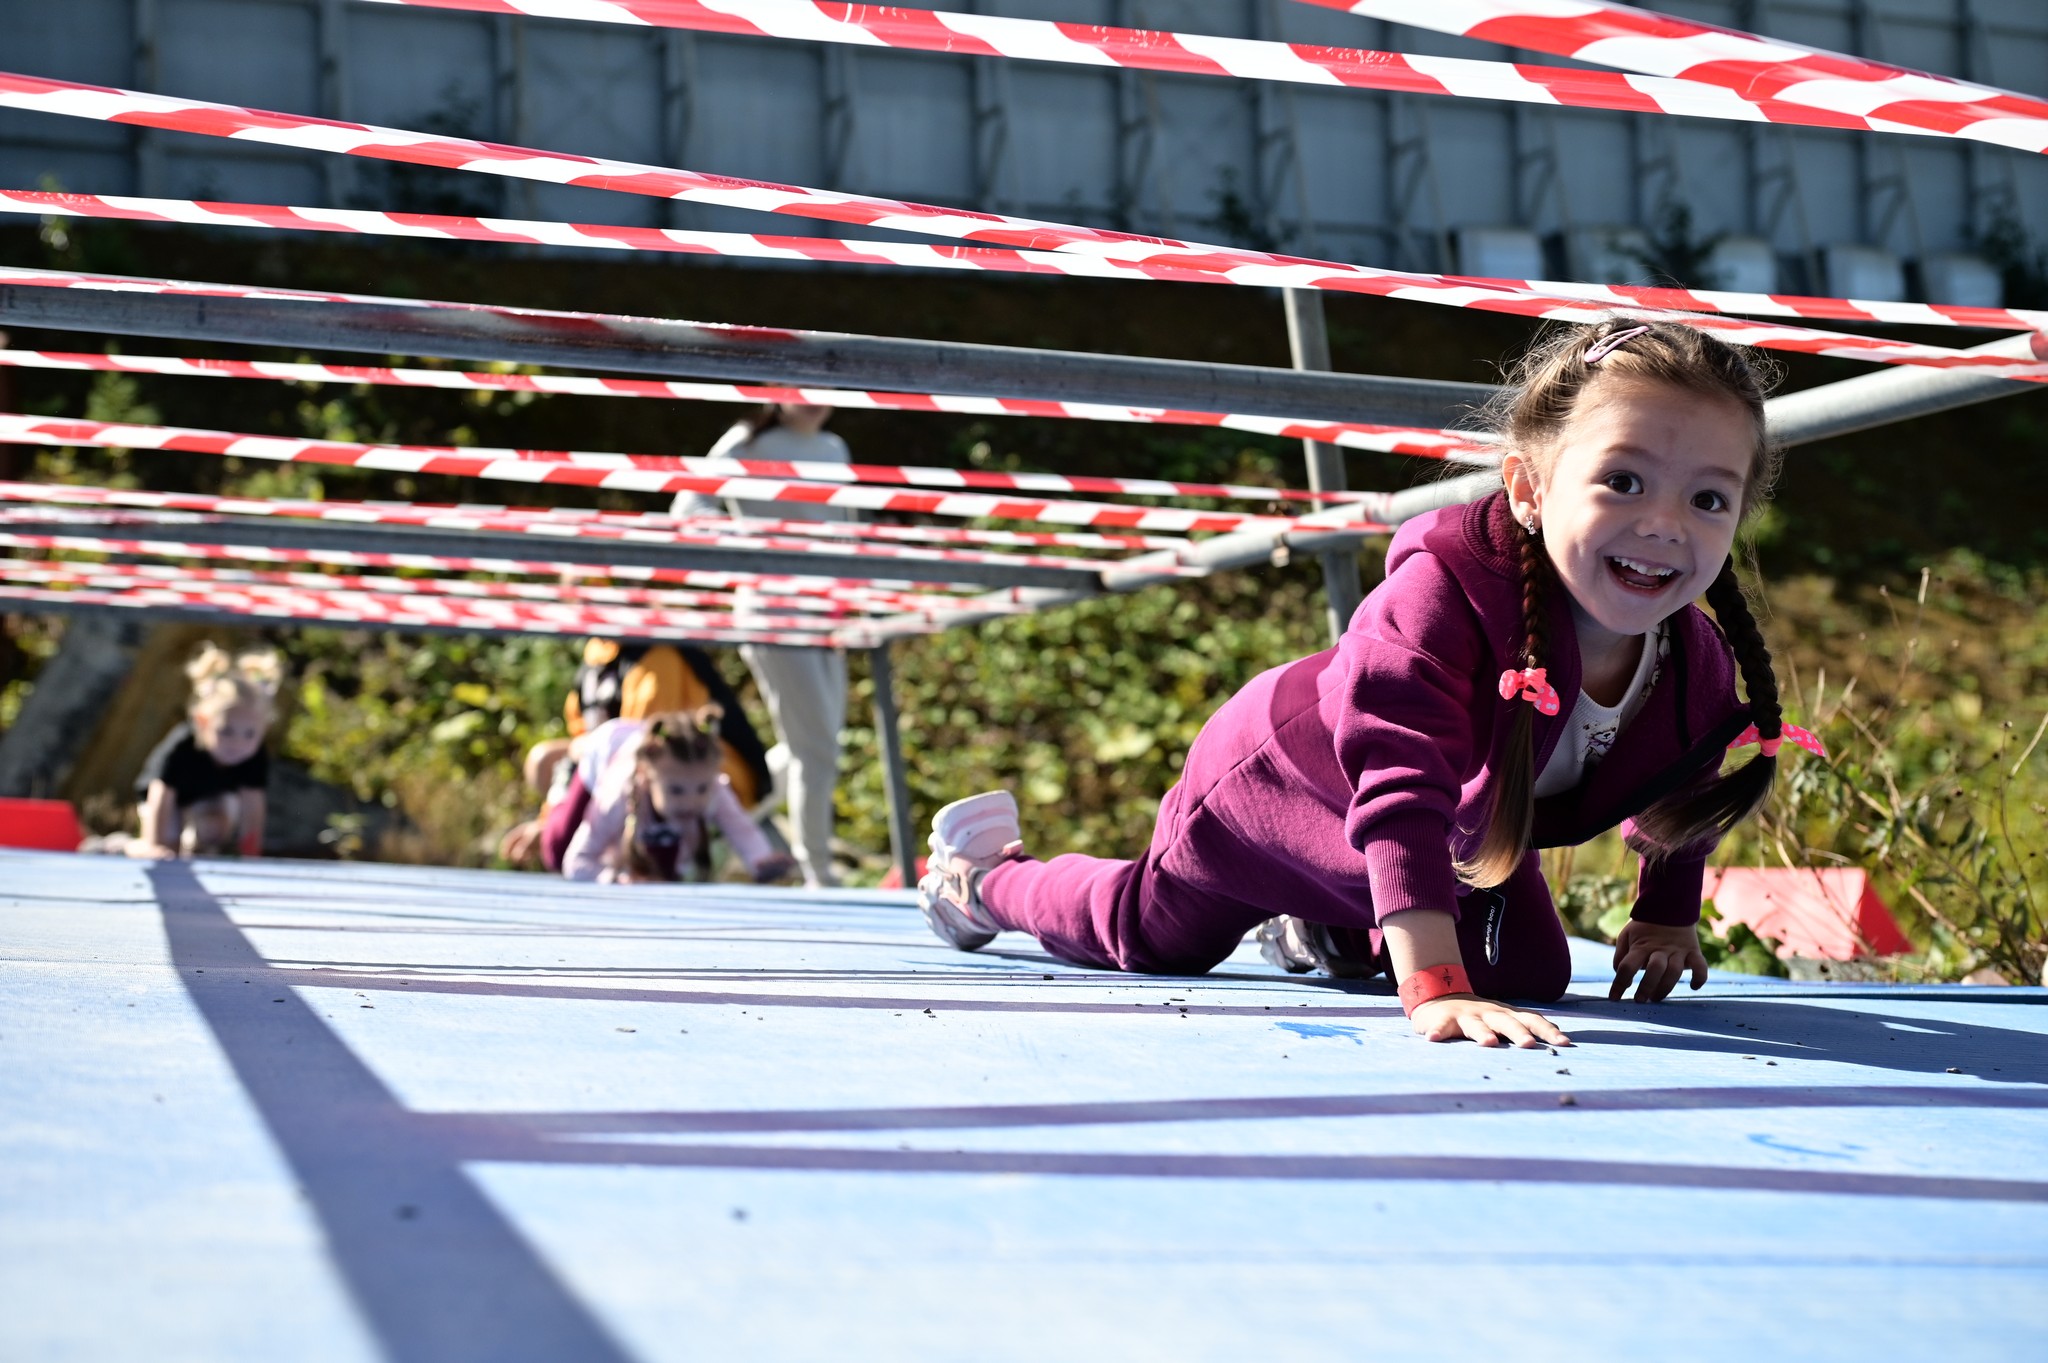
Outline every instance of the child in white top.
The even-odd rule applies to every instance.
[[[716,734],[720,708],[713,704],[693,713],[676,712],[640,720],[611,719],[583,737],[578,769],[592,795],[588,807],[563,857],[563,874],[571,879],[610,882],[677,881],[693,865],[700,880],[712,877],[711,838],[714,823],[758,884],[779,880],[795,869],[791,858],[774,850],[737,800],[721,769],[722,757]]]

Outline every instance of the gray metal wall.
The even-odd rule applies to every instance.
[[[1778,129],[867,50],[400,9],[325,0],[0,0],[0,68],[812,185],[955,203],[1201,238],[1228,236],[1372,263],[1435,269],[1457,264],[1461,229],[1514,224],[1550,240],[1552,268],[1592,274],[1596,266],[1557,245],[1653,218],[1664,201],[1689,205],[1698,231],[1766,238],[1787,267],[1783,288],[1823,288],[1825,247],[1860,242],[1911,260],[1964,249],[2000,214],[2048,236],[2048,166],[2041,157],[1945,140]],[[0,112],[0,185],[299,203],[484,209],[526,216],[763,230],[763,218],[579,190],[393,170],[367,162]],[[1651,7],[2036,93],[2048,93],[2048,4],[2040,0],[1686,0]],[[1508,53],[1281,0],[986,0],[978,7],[1006,14],[1472,56]],[[767,230],[820,231],[787,218]]]

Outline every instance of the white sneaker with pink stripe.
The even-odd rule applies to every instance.
[[[975,950],[992,940],[1000,930],[980,901],[978,890],[982,876],[1021,849],[1021,829],[1016,802],[1009,792],[996,790],[944,805],[934,816],[927,873],[919,882],[919,905],[933,933],[960,950]]]

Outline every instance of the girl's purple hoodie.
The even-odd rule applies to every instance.
[[[1409,520],[1392,539],[1385,580],[1365,599],[1336,648],[1265,673],[1220,708],[1189,753],[1180,798],[1189,841],[1162,868],[1192,886],[1316,921],[1353,922],[1363,904],[1379,919],[1410,908],[1458,911],[1453,859],[1476,851],[1516,704],[1499,696],[1499,674],[1520,662],[1522,623],[1514,533],[1503,494]],[[1697,606],[1688,604],[1670,620],[1671,652],[1648,699],[1600,763],[1572,790],[1536,802],[1535,845],[1575,845],[1617,825],[1642,850],[1629,819],[1665,794],[1712,778],[1728,744],[1750,721],[1735,691],[1735,662],[1722,635]],[[1643,865],[1634,917],[1683,926],[1697,920],[1704,863],[1714,844],[1702,842]],[[1560,587],[1550,603],[1548,676],[1565,702],[1558,717],[1535,716],[1535,770],[1541,771],[1570,718],[1581,671],[1570,603]]]

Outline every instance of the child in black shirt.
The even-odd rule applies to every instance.
[[[128,845],[130,855],[155,858],[238,852],[245,856],[260,855],[265,820],[268,759],[262,743],[272,718],[283,666],[274,651],[260,650],[234,657],[209,642],[186,668],[193,688],[188,722],[172,730],[150,755],[136,784],[141,820],[141,835]]]

